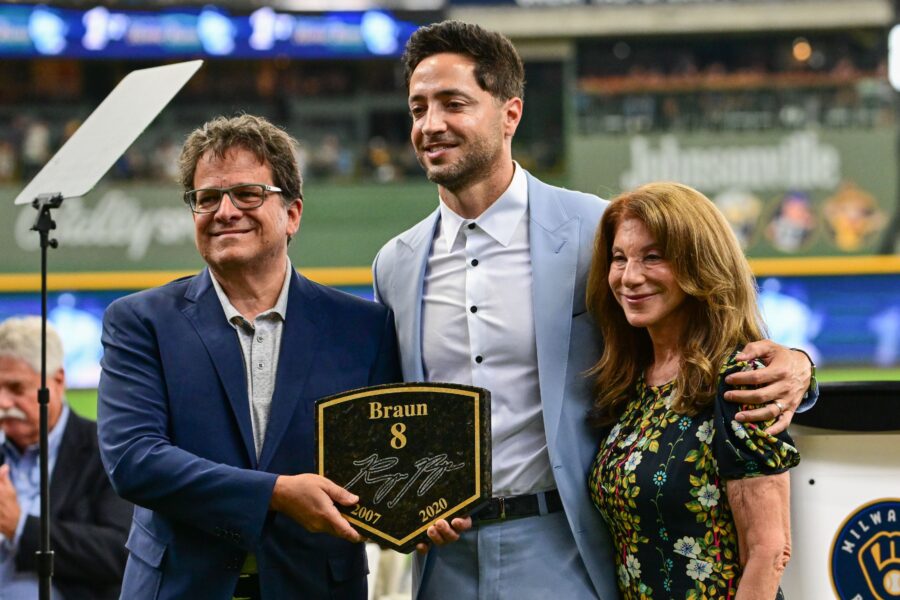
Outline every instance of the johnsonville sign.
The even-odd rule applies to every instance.
[[[832,190],[841,182],[841,153],[834,145],[822,141],[816,132],[806,131],[786,135],[763,144],[718,144],[683,146],[675,135],[666,135],[655,140],[642,136],[635,136],[629,140],[630,168],[619,177],[624,189],[630,189],[648,181],[659,180],[681,181],[695,187],[716,192],[737,187],[765,191],[787,189]]]
[[[896,206],[896,171],[882,166],[896,164],[896,133],[892,128],[878,131],[788,131],[756,133],[608,136],[575,136],[569,154],[572,187],[609,197],[651,181],[679,181],[706,193],[726,215],[748,255],[757,257],[873,254],[879,251]]]

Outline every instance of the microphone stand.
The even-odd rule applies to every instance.
[[[53,573],[53,552],[50,548],[48,428],[49,419],[48,415],[49,391],[46,385],[47,372],[46,361],[47,287],[47,260],[48,248],[57,248],[58,241],[49,237],[50,231],[57,228],[50,211],[61,206],[63,197],[61,193],[39,195],[31,204],[39,212],[31,229],[38,232],[40,236],[41,260],[41,385],[37,395],[40,413],[40,439],[39,443],[40,461],[40,547],[36,552],[39,581],[39,600],[50,600],[51,580]]]

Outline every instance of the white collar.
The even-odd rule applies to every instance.
[[[209,274],[216,293],[221,304],[227,320],[231,323],[240,322],[247,322],[243,316],[232,304],[211,270],[210,269]],[[286,318],[287,300],[292,268],[291,260],[287,258],[287,265],[284,281],[278,299],[273,307],[256,316],[273,313],[277,314],[283,322]]]
[[[509,244],[523,216],[527,212],[528,204],[528,182],[523,169],[514,161],[514,175],[507,189],[480,215],[474,219],[465,219],[452,210],[443,200],[439,198],[439,204],[441,220],[440,227],[440,236],[445,242],[448,253],[451,249],[463,225],[474,222],[493,239],[505,247]]]

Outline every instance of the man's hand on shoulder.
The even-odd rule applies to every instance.
[[[9,465],[2,465],[0,468],[0,531],[7,539],[12,540],[15,535],[21,512],[17,499],[16,491],[9,477]]]
[[[358,497],[328,479],[315,474],[306,473],[297,475],[282,475],[277,478],[270,503],[270,508],[288,516],[310,531],[327,533],[355,543],[363,541],[363,537],[354,530],[338,510],[335,503],[345,506],[351,506],[358,502]]]
[[[426,554],[431,544],[442,546],[459,540],[460,534],[465,531],[469,530],[472,526],[472,521],[471,517],[458,517],[449,522],[443,519],[437,521],[427,529],[426,533],[430,543],[421,543],[417,544],[416,549],[420,554]]]
[[[757,359],[764,363],[764,368],[733,373],[726,378],[726,383],[735,386],[752,386],[749,390],[730,390],[725,393],[726,400],[742,404],[759,404],[764,405],[758,408],[737,413],[736,419],[741,422],[756,422],[778,419],[766,431],[773,435],[785,431],[801,403],[810,385],[811,372],[811,363],[805,354],[775,343],[770,340],[763,340],[747,344],[735,358],[741,361]]]

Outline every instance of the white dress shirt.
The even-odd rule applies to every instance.
[[[532,294],[532,273],[529,240],[527,180],[523,170],[516,164],[513,180],[507,190],[477,219],[462,219],[441,200],[439,225],[435,232],[427,265],[423,298],[423,360],[426,380],[436,382],[449,382],[479,386],[491,390],[493,496],[517,495],[549,490],[555,487],[550,466],[540,398]]]

